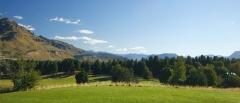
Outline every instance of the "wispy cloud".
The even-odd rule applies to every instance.
[[[36,30],[33,26],[29,25],[20,24],[20,22],[18,25],[22,26],[28,30],[32,31]]]
[[[94,32],[90,30],[79,30],[77,31],[83,34],[93,34]]]
[[[122,52],[128,51],[127,50],[127,48],[120,48],[115,50]]]
[[[109,43],[107,41],[94,39],[87,37],[82,37],[81,37],[83,41],[84,39],[84,43],[92,44],[93,45],[98,44]]]
[[[139,50],[139,52],[144,54],[148,52],[149,51],[143,50]]]
[[[3,15],[1,12],[0,15]]]
[[[22,20],[24,18],[21,16],[12,16],[16,19]]]
[[[114,46],[112,45],[110,45],[106,48],[114,48]]]
[[[142,46],[137,46],[129,49],[136,50],[142,50],[146,48]]]
[[[55,36],[55,39],[66,40],[83,40],[83,43],[91,44],[92,45],[101,44],[107,43],[109,42],[103,40],[93,39],[88,37],[82,36],[84,37],[74,37],[76,36],[67,37]]]
[[[136,51],[140,53],[147,53],[147,50],[146,52],[145,47],[141,46],[135,46],[137,47],[129,48]]]
[[[60,18],[62,17],[56,17],[51,19],[50,20],[50,21],[54,21],[63,22],[67,24],[79,24],[80,20],[81,19],[75,20],[77,21],[72,21],[68,19]]]

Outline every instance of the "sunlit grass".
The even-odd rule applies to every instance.
[[[16,92],[10,93],[0,94],[0,101],[4,101],[6,103],[33,103],[31,102],[38,103],[40,102],[45,103],[71,103],[69,102],[84,103],[86,102],[91,103],[116,103],[123,102],[134,103],[138,102],[153,103],[161,102],[166,103],[176,103],[174,102],[181,103],[238,103],[240,100],[240,93],[236,91],[227,91],[219,89],[217,90],[203,90],[195,88],[187,89],[189,88],[178,88],[166,86],[137,86],[120,85],[116,86],[82,86],[53,89],[43,90],[39,90],[20,92]]]

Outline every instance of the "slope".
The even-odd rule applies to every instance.
[[[74,46],[65,43],[56,41],[47,40],[42,37],[38,37],[36,36],[24,27],[23,27],[19,25],[15,22],[7,18],[0,18],[0,57],[3,58],[16,58],[17,56],[21,56],[26,59],[45,60],[49,59],[52,60],[56,60],[66,58],[72,58],[73,56],[82,52],[85,52],[81,49],[68,49]]]

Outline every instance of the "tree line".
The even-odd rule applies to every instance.
[[[112,75],[112,81],[117,82],[133,82],[137,80],[137,78],[150,79],[158,79],[161,83],[173,85],[179,85],[202,86],[227,87],[240,87],[240,59],[228,59],[228,58],[213,56],[215,57],[203,56],[204,55],[197,57],[189,57],[191,56],[185,57],[180,56],[175,58],[171,58],[167,57],[162,59],[157,56],[151,56],[147,59],[143,58],[140,61],[136,60],[123,60],[125,61],[117,60],[110,60],[107,62],[100,62],[98,59],[94,62],[85,61],[81,61],[76,59],[67,58],[60,61],[49,61],[51,60],[43,61],[25,60],[26,66],[40,72],[41,75],[46,75],[53,74],[53,75],[59,72],[64,72],[70,75],[74,75],[76,71],[81,71],[88,74],[101,75]],[[8,75],[12,72],[11,69],[14,65],[16,69],[16,61],[12,60],[0,60],[0,71],[1,77]]]

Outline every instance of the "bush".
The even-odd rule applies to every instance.
[[[85,72],[83,71],[75,75],[76,82],[77,84],[84,83],[88,82],[88,74]]]

